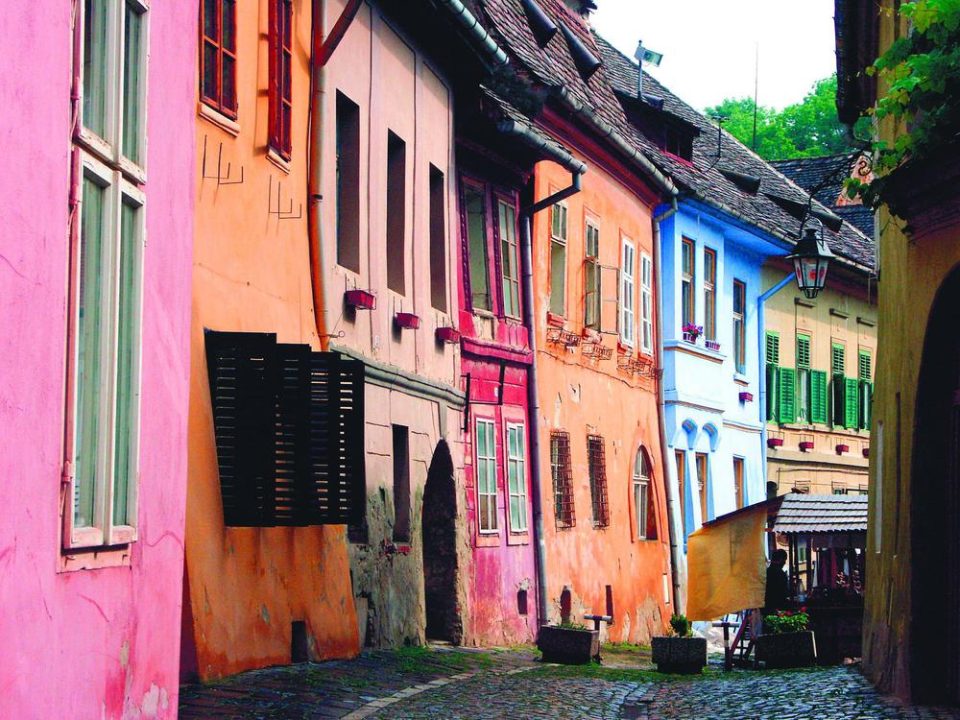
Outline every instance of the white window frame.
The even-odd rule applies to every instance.
[[[525,425],[521,423],[505,423],[505,429],[507,482],[508,486],[508,519],[511,532],[528,532],[527,510],[528,506],[526,484],[526,438]],[[513,432],[518,442],[519,453],[512,452],[510,440],[511,431]],[[514,524],[513,512],[515,502],[518,507],[518,522]],[[516,486],[511,478],[511,469],[515,469]]]
[[[74,137],[79,165],[75,226],[76,237],[71,239],[76,260],[70,280],[71,336],[68,343],[72,354],[68,413],[69,443],[64,475],[68,500],[63,507],[62,545],[66,549],[93,549],[105,546],[124,546],[137,540],[142,334],[144,248],[146,244],[146,214],[147,102],[147,89],[150,24],[149,3],[142,0],[96,0],[106,5],[104,115],[103,136],[83,125],[84,66],[75,68],[77,125]],[[97,366],[98,411],[94,420],[95,478],[90,520],[80,527],[76,523],[78,492],[85,478],[77,477],[78,432],[80,424],[78,404],[79,321],[82,244],[84,182],[90,180],[104,191],[100,255],[96,258],[100,283],[98,295],[101,324]],[[131,281],[133,328],[130,368],[131,397],[124,399],[130,403],[129,450],[126,514],[128,523],[115,525],[113,516],[114,500],[120,469],[115,467],[117,432],[117,400],[119,327],[122,235],[122,209],[125,204],[137,209],[135,237],[128,247],[136,250]],[[140,153],[140,163],[122,154],[125,12],[128,7],[141,16],[138,68],[137,108],[139,113],[139,131],[136,140]],[[86,0],[76,0],[77,26],[73,40],[81,46],[78,56],[83,57]]]
[[[499,527],[497,507],[498,467],[496,448],[496,422],[492,419],[484,417],[476,417],[475,424],[474,447],[477,502],[477,526],[480,534],[489,535],[499,534]],[[483,492],[481,484],[481,460],[487,461],[492,469],[493,492]],[[481,426],[490,430],[488,436],[491,445],[488,449],[488,454],[480,456],[479,441]],[[482,521],[481,506],[485,503],[493,505],[488,508],[488,517],[493,523],[493,527],[484,527]],[[489,484],[490,477],[483,479]]]
[[[555,314],[566,317],[567,296],[566,289],[566,282],[568,243],[568,229],[569,217],[567,204],[563,202],[557,202],[551,208],[550,230],[551,240],[549,250],[548,264],[550,273],[550,284],[548,296],[548,311],[554,312],[553,301],[554,293],[558,280],[554,275],[553,261],[554,245],[562,247],[563,253],[563,274],[559,279],[562,304],[561,312]],[[555,218],[560,218],[559,223]],[[554,226],[557,225],[556,233]]]
[[[601,267],[599,258],[600,228],[599,222],[591,216],[586,216],[584,225],[584,326],[598,331],[601,327],[602,303],[601,276]],[[588,283],[588,275],[591,271],[595,279],[594,288],[592,296]],[[594,251],[591,255],[591,235],[595,241]]]
[[[76,69],[79,96],[77,108],[78,116],[78,128],[77,139],[86,150],[105,163],[119,169],[134,182],[143,183],[147,180],[146,168],[147,146],[147,102],[148,54],[150,31],[149,3],[144,0],[94,0],[109,3],[106,38],[106,75],[108,80],[105,104],[105,138],[83,124],[83,65]],[[141,113],[140,131],[137,139],[141,154],[141,163],[124,156],[121,150],[124,120],[122,103],[124,72],[124,12],[128,4],[143,16],[137,105]],[[83,44],[86,0],[77,0],[79,29],[76,42]]]
[[[648,523],[650,494],[650,476],[642,473],[642,462],[644,462],[643,449],[638,448],[633,467],[633,473],[632,477],[635,518],[635,528],[638,540],[648,540]]]
[[[635,332],[636,318],[635,314],[636,292],[636,279],[635,275],[636,255],[636,247],[628,237],[623,237],[621,244],[620,301],[620,342],[625,346],[632,348],[636,341]]]
[[[640,275],[641,285],[641,331],[640,335],[641,349],[645,354],[653,354],[653,331],[652,327],[653,305],[652,274],[653,270],[652,257],[643,251],[640,256],[641,260],[641,271]]]

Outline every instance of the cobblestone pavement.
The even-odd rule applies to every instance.
[[[353,661],[309,664],[249,672],[216,684],[182,688],[180,712],[181,720],[301,720],[331,718],[393,720],[536,720],[808,720],[960,720],[960,711],[902,706],[877,694],[854,667],[782,671],[735,671],[727,675],[713,666],[701,677],[679,679],[641,670],[599,667],[571,668],[539,664],[530,652],[483,653],[464,651],[412,649],[398,652],[370,652]]]

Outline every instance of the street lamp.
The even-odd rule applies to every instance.
[[[829,248],[823,237],[823,225],[819,219],[808,216],[804,221],[801,227],[801,237],[797,243],[794,252],[786,257],[793,261],[796,280],[799,288],[809,300],[815,298],[824,287],[829,263],[835,256]],[[806,224],[811,220],[815,222],[817,226]]]

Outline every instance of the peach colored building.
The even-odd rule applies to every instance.
[[[222,375],[210,331],[236,333],[279,361],[298,347],[315,353],[322,347],[315,323],[304,191],[308,169],[308,111],[310,92],[311,3],[280,1],[250,5],[217,0],[203,5],[201,50],[196,101],[196,203],[191,346],[185,592],[181,673],[184,679],[212,679],[247,669],[299,660],[352,656],[359,650],[344,520],[336,524],[268,516],[263,505],[253,508],[250,496],[281,482],[282,473],[272,465],[276,452],[272,417],[275,398],[237,391],[236,415],[260,431],[232,447],[223,420]],[[245,469],[266,461],[269,486]],[[289,71],[291,91],[279,94],[274,78]]]
[[[365,480],[357,476],[364,512],[348,533],[353,602],[357,609],[357,631],[363,646],[390,646],[422,642],[427,632],[427,602],[442,605],[442,635],[457,642],[463,637],[469,557],[463,524],[462,429],[459,347],[443,329],[456,329],[456,207],[453,134],[453,92],[443,64],[432,62],[424,50],[457,35],[444,22],[447,13],[415,4],[394,16],[379,3],[363,4],[323,73],[321,144],[319,173],[320,259],[315,281],[323,291],[322,325],[330,336],[330,348],[362,362],[365,370],[364,418]],[[325,4],[325,26],[336,19],[346,3],[334,0]],[[441,31],[427,32],[439,22]]]

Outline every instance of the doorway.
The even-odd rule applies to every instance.
[[[910,505],[911,527],[911,598],[910,639],[911,696],[915,702],[960,705],[960,338],[956,331],[960,324],[960,270],[959,266],[949,274],[940,288],[929,316],[917,392]]]
[[[435,449],[428,472],[424,494],[422,517],[422,538],[427,639],[447,641],[456,644],[461,643],[463,631],[456,594],[457,569],[456,536],[457,501],[453,465],[449,449],[445,441],[440,441]]]

